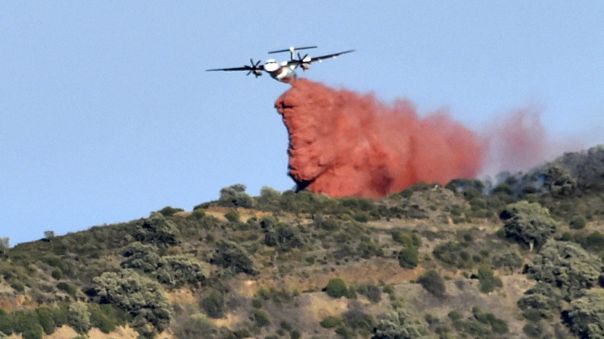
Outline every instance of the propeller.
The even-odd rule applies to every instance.
[[[310,63],[311,59],[309,58],[308,54],[306,54],[302,57],[300,53],[298,51],[297,55],[297,59],[296,60],[299,66],[305,71],[310,68]]]
[[[247,74],[246,75],[248,76],[253,73],[255,77],[258,77],[262,75],[263,66],[260,65],[261,61],[262,60],[258,60],[256,63],[252,58],[250,58],[250,62],[251,66],[247,66],[249,67],[249,70]]]

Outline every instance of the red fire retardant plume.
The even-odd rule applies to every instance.
[[[289,174],[300,188],[305,188],[332,196],[351,196],[377,198],[399,191],[417,182],[438,183],[444,184],[454,178],[473,178],[480,172],[487,148],[481,137],[450,118],[444,113],[438,112],[423,118],[419,117],[413,105],[407,101],[397,101],[389,106],[380,102],[372,95],[361,95],[347,90],[330,88],[322,84],[303,79],[291,83],[292,87],[278,98],[275,105],[282,117],[289,134]]]

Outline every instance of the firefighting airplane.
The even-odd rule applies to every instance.
[[[255,61],[250,58],[250,65],[245,65],[241,67],[225,68],[209,69],[205,71],[247,71],[247,75],[254,74],[255,78],[261,76],[262,72],[266,72],[273,78],[278,81],[284,82],[288,82],[296,78],[295,69],[299,67],[304,71],[308,70],[313,62],[321,62],[327,59],[335,58],[343,54],[350,53],[355,50],[348,50],[336,53],[313,57],[306,54],[303,56],[297,51],[316,48],[318,46],[308,46],[306,47],[291,47],[286,49],[267,52],[270,54],[288,52],[290,53],[290,60],[286,61],[278,62],[274,59],[269,59],[262,65],[261,60]]]

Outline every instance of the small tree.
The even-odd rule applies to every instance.
[[[96,293],[101,303],[110,303],[129,314],[133,317],[133,327],[143,336],[152,336],[155,332],[164,330],[168,327],[171,320],[171,309],[167,299],[164,296],[158,283],[136,273],[136,271],[126,269],[117,273],[113,272],[106,272],[94,279]]]
[[[537,321],[542,318],[547,319],[551,319],[556,314],[558,314],[557,310],[559,306],[561,298],[558,291],[550,285],[543,283],[537,283],[536,285],[526,291],[522,297],[517,302],[518,307],[522,310],[523,316],[527,319],[534,321]]]
[[[570,309],[563,312],[563,318],[573,333],[582,338],[604,338],[604,290],[599,288],[594,288],[586,292],[584,296],[572,301]]]
[[[224,316],[225,308],[225,304],[224,295],[218,291],[212,290],[208,295],[201,300],[201,305],[204,310],[209,317],[214,318],[221,318]]]
[[[407,268],[409,269],[417,267],[419,260],[418,251],[416,247],[407,247],[405,248],[399,252],[398,257],[399,265],[403,268]]]
[[[371,339],[402,339],[423,338],[428,336],[429,330],[427,322],[423,319],[419,317],[415,317],[412,312],[402,309],[397,309],[397,310],[381,316],[374,329],[374,333]]]
[[[423,288],[435,296],[441,298],[445,296],[446,290],[443,278],[434,270],[429,270],[420,276],[417,281],[421,284]]]
[[[500,278],[495,276],[493,271],[490,266],[485,265],[481,265],[478,270],[478,274],[477,274],[480,284],[480,291],[483,293],[488,293],[492,292],[495,288],[499,288],[503,286],[502,282]]]
[[[198,288],[205,279],[201,265],[195,258],[184,255],[176,255],[174,256],[166,256],[161,258],[160,264],[156,274],[159,282],[174,288],[178,288],[187,285]]]
[[[44,231],[44,237],[46,240],[50,240],[54,238],[55,238],[55,232],[51,230],[46,230],[48,231]]]
[[[145,243],[150,243],[162,247],[166,247],[178,244],[179,243],[178,238],[179,233],[178,229],[173,222],[168,220],[162,215],[158,213],[154,213],[150,218],[139,221],[134,232],[134,238],[138,241]]]
[[[210,261],[211,263],[231,270],[235,273],[244,273],[254,275],[257,273],[253,266],[253,263],[243,248],[232,242],[222,241],[216,248],[214,255]]]
[[[0,237],[0,254],[4,254],[10,247],[10,241],[9,237]]]
[[[77,302],[70,305],[68,311],[68,324],[77,332],[82,334],[88,332],[91,326],[90,317],[90,313],[86,304],[82,302]]]
[[[348,288],[346,284],[342,279],[339,278],[330,279],[325,289],[326,294],[333,298],[340,298],[348,295]]]
[[[220,196],[218,201],[219,205],[227,207],[238,207],[251,208],[253,205],[253,199],[245,192],[246,186],[242,184],[237,184],[227,187],[223,188],[220,192]]]
[[[557,222],[551,218],[548,210],[537,203],[530,203],[526,201],[520,201],[509,205],[501,212],[500,217],[505,223],[503,229],[506,237],[514,240],[527,247],[532,251],[535,248],[539,249],[556,231]]]
[[[535,256],[533,264],[527,268],[527,274],[532,278],[538,281],[549,284],[560,289],[562,297],[567,300],[571,300],[581,295],[585,289],[591,288],[597,284],[601,273],[601,262],[599,258],[587,252],[578,245],[574,243],[550,240],[543,247],[539,253]]]

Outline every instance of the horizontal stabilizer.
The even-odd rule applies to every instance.
[[[277,50],[267,52],[270,54],[286,52],[302,50],[309,49],[317,48],[317,46],[307,46],[305,47],[291,47],[288,49]]]

